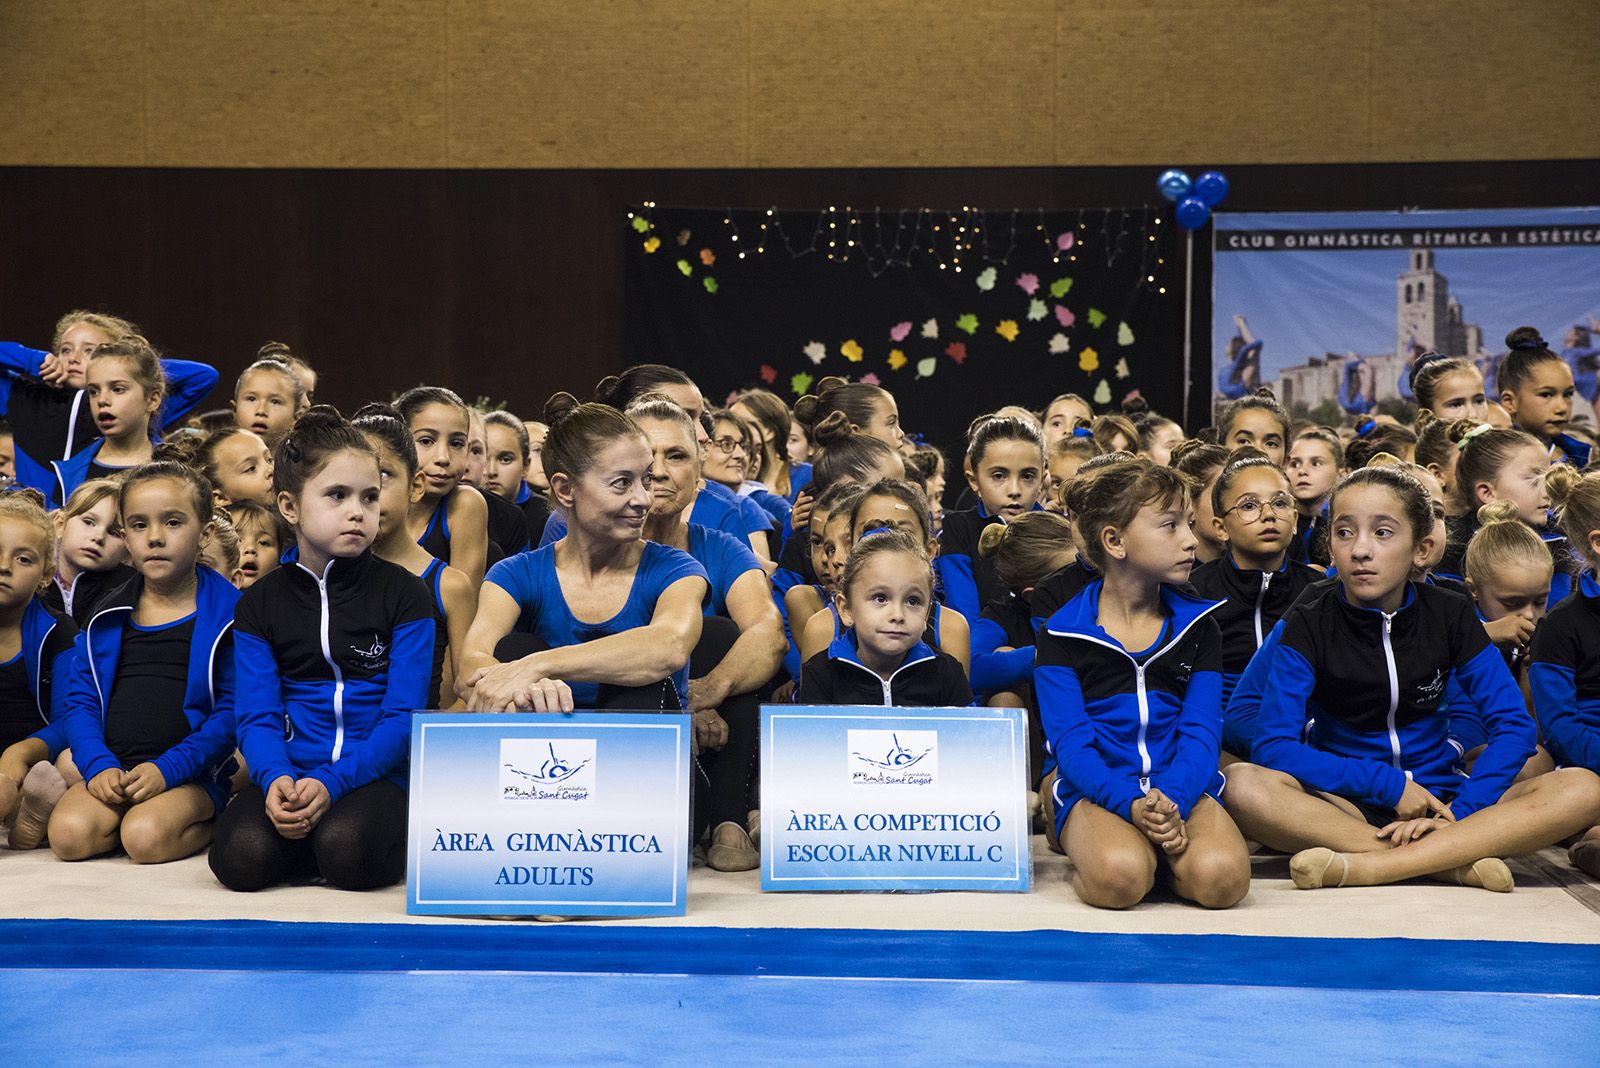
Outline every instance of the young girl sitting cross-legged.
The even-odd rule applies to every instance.
[[[1276,849],[1294,853],[1290,873],[1300,889],[1389,883],[1423,875],[1506,893],[1514,887],[1511,873],[1500,857],[1533,852],[1585,829],[1600,819],[1600,777],[1579,767],[1512,783],[1535,749],[1534,728],[1511,674],[1466,597],[1413,579],[1413,570],[1431,555],[1434,519],[1426,489],[1405,469],[1387,466],[1362,469],[1341,480],[1330,499],[1330,549],[1338,580],[1314,589],[1289,610],[1271,660],[1250,763],[1229,767],[1229,806],[1246,835]],[[1442,698],[1452,677],[1486,727],[1487,743],[1468,777],[1461,767]]]

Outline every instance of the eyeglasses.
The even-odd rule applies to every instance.
[[[709,443],[723,453],[731,454],[737,449],[744,450],[744,442],[740,439],[729,437],[712,438]]]
[[[1223,517],[1237,510],[1243,522],[1251,523],[1260,518],[1264,509],[1269,509],[1277,515],[1291,515],[1295,507],[1295,502],[1289,495],[1281,493],[1264,502],[1254,497],[1246,497],[1237,502],[1234,506],[1221,513]]]

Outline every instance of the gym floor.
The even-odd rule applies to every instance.
[[[1284,857],[1256,858],[1252,892],[1237,909],[1212,914],[1158,892],[1136,909],[1114,914],[1083,907],[1069,887],[1070,861],[1043,851],[1036,838],[1031,894],[760,894],[757,873],[691,872],[689,914],[683,918],[555,923],[406,917],[402,888],[357,895],[298,885],[246,896],[218,888],[202,858],[142,869],[117,856],[68,865],[42,852],[0,854],[0,945],[8,948],[3,1019],[61,1023],[9,1028],[8,1051],[19,1065],[98,1056],[154,1055],[171,1062],[334,1056],[349,1064],[411,1064],[473,1056],[557,1064],[696,1063],[724,1056],[755,1064],[841,1062],[888,1055],[930,1065],[1048,1061],[1303,1062],[1308,1056],[1374,1063],[1593,1063],[1600,1032],[1600,890],[1552,850],[1513,863],[1519,886],[1511,895],[1420,882],[1395,887],[1301,892],[1291,886]]]

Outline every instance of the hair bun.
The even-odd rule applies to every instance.
[[[256,359],[277,359],[285,361],[294,357],[294,353],[288,344],[277,341],[268,341],[257,350]]]
[[[1449,440],[1458,444],[1467,438],[1467,436],[1481,426],[1487,425],[1477,420],[1462,418],[1454,421],[1449,425],[1448,436]]]
[[[816,394],[819,398],[833,390],[848,384],[849,380],[845,377],[834,375],[825,376],[816,383]]]
[[[1501,498],[1484,505],[1477,509],[1476,518],[1480,528],[1495,523],[1520,522],[1520,509],[1514,501]]]
[[[560,391],[551,396],[544,405],[542,421],[552,428],[562,419],[574,411],[579,407],[579,401],[570,392]]]
[[[1547,348],[1546,343],[1536,328],[1529,326],[1519,326],[1508,333],[1505,338],[1505,344],[1510,350],[1529,349],[1542,349]]]
[[[605,403],[617,406],[615,402],[622,385],[620,377],[616,375],[609,375],[604,377],[596,384],[593,395],[596,402]]]
[[[980,556],[987,557],[992,555],[998,551],[1005,541],[1010,529],[1009,523],[995,522],[985,526],[980,536],[978,546]]]
[[[835,411],[830,413],[811,428],[813,440],[821,447],[825,448],[829,445],[848,438],[853,432],[849,418],[841,411]]]
[[[1564,506],[1584,476],[1573,465],[1566,463],[1559,463],[1551,466],[1544,477],[1544,486],[1550,497],[1552,507],[1559,510]]]

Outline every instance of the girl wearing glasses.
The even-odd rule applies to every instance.
[[[1222,693],[1225,706],[1239,678],[1276,623],[1305,588],[1322,577],[1318,569],[1288,560],[1296,524],[1296,505],[1287,476],[1263,454],[1253,449],[1239,449],[1224,467],[1211,491],[1214,530],[1225,546],[1218,560],[1196,566],[1190,580],[1203,599],[1225,602],[1213,615],[1222,631]],[[1225,717],[1222,744],[1224,765],[1250,753],[1249,726]]]

